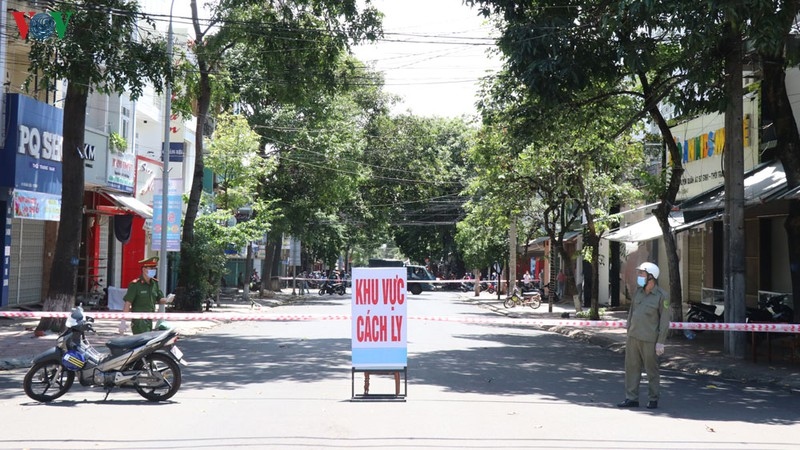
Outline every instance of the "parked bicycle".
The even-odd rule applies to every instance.
[[[512,308],[518,305],[523,306],[528,306],[534,309],[541,307],[541,296],[539,292],[535,291],[529,293],[521,294],[517,288],[514,288],[513,292],[504,301],[504,307],[508,308]]]

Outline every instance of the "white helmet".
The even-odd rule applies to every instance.
[[[651,275],[656,279],[658,279],[660,272],[659,266],[649,262],[645,262],[640,264],[637,268],[637,270],[644,271]]]

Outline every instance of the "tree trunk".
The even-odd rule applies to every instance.
[[[645,96],[646,104],[652,105],[647,112],[658,127],[670,157],[671,169],[668,173],[667,188],[661,193],[659,205],[654,209],[653,214],[657,219],[664,239],[667,258],[667,265],[669,274],[669,293],[671,305],[671,321],[679,322],[683,321],[682,308],[682,287],[680,273],[680,264],[675,237],[669,224],[669,217],[680,187],[681,179],[684,171],[682,156],[668,124],[658,107],[657,99],[653,98],[653,92],[646,74],[640,72],[639,77]],[[666,160],[663,166],[666,170]]]
[[[85,123],[88,89],[76,82],[69,82],[64,103],[63,149],[62,164],[62,188],[60,220],[52,269],[50,273],[49,290],[43,305],[43,311],[68,311],[74,306],[77,282],[84,198],[84,162],[78,150],[82,150],[84,143]],[[36,328],[36,333],[40,334],[46,330],[62,331],[66,319],[42,318]]]
[[[200,27],[196,1],[192,0],[190,4],[192,11],[192,20],[196,36],[196,56],[200,74],[196,111],[197,122],[195,132],[195,162],[192,183],[182,229],[180,267],[177,284],[178,286],[177,293],[188,292],[189,285],[192,281],[189,275],[192,271],[191,269],[196,263],[188,250],[194,243],[194,224],[198,213],[203,184],[204,160],[203,156],[204,142],[204,134],[211,97],[211,82],[209,72],[209,66],[204,48],[205,42],[203,33]],[[186,303],[187,299],[177,298],[176,301],[179,306]]]
[[[270,236],[277,236],[277,239],[270,237],[267,242],[267,251],[268,253],[265,258],[267,267],[265,272],[269,277],[266,287],[268,290],[277,291],[281,289],[280,281],[276,278],[279,274],[278,272],[280,259],[281,245],[281,241],[280,239],[281,233],[270,233]]]

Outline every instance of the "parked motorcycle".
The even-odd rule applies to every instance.
[[[758,306],[754,308],[750,307],[746,308],[746,322],[751,323],[791,323],[793,320],[793,309],[783,303],[788,298],[788,294],[783,295],[760,295],[758,302]],[[689,302],[690,307],[687,313],[687,322],[712,323],[722,323],[725,321],[724,316],[724,304],[719,303],[711,304],[693,302]]]
[[[325,295],[326,293],[330,295],[334,294],[341,295],[345,295],[345,287],[343,283],[339,282],[334,282],[329,280],[322,284],[319,291],[319,296]]]
[[[182,353],[175,344],[179,334],[174,329],[150,332],[112,339],[106,345],[111,353],[98,352],[86,339],[86,332],[94,332],[93,319],[85,316],[80,306],[73,309],[66,323],[66,330],[59,335],[55,347],[40,354],[34,358],[33,364],[24,377],[23,386],[26,395],[39,402],[49,402],[62,396],[71,388],[76,376],[81,385],[103,387],[107,398],[114,387],[134,389],[143,397],[152,402],[164,401],[172,397],[180,389],[182,377],[179,363],[186,365]]]
[[[788,299],[788,294],[778,295],[764,295],[759,296],[757,308],[747,308],[746,312],[747,322],[760,322],[789,323],[793,322],[793,312],[792,308],[783,303]]]
[[[689,309],[687,313],[687,322],[704,323],[720,323],[724,322],[724,304],[710,304],[699,302],[688,301]],[[694,330],[694,332],[700,332],[703,330]]]

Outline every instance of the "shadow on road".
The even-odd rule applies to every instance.
[[[531,394],[543,396],[543,404],[550,400],[610,409],[624,397],[623,378],[624,359],[622,355],[597,347],[580,343],[560,335],[545,332],[532,334],[502,333],[503,326],[497,326],[498,334],[465,334],[453,337],[469,342],[486,344],[454,350],[436,351],[414,354],[413,343],[409,347],[409,393],[413,402],[413,385],[432,385],[451,392],[486,395],[486,401],[529,402]],[[186,389],[236,389],[242,385],[275,381],[312,383],[327,379],[350,378],[350,339],[314,339],[250,338],[232,334],[218,334],[192,338],[192,364],[183,380]],[[768,424],[796,424],[800,419],[793,406],[800,397],[796,394],[749,386],[736,382],[662,369],[662,391],[661,408],[656,410],[638,409],[641,413],[700,420],[739,421]],[[646,402],[646,378],[643,374],[642,401]]]

